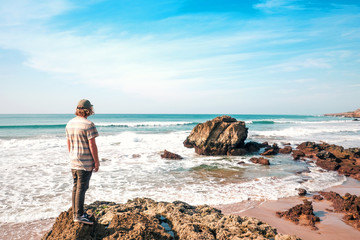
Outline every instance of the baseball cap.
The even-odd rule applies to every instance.
[[[90,102],[90,101],[86,99],[81,99],[83,100],[80,100],[77,106],[77,108],[82,108],[89,109],[93,106]]]

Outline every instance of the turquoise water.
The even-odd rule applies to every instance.
[[[183,147],[183,142],[196,124],[210,120],[219,115],[179,115],[159,114],[155,115],[113,114],[97,114],[90,117],[97,127],[100,135],[96,140],[99,149],[100,171],[93,174],[86,200],[88,203],[98,200],[121,202],[137,197],[149,197],[159,201],[172,201],[179,200],[194,204],[215,204],[234,203],[249,200],[272,200],[297,194],[296,188],[303,188],[309,191],[317,191],[343,183],[347,179],[334,172],[323,171],[314,165],[299,161],[293,161],[290,155],[278,155],[270,158],[271,166],[254,165],[249,159],[255,155],[233,157],[223,156],[199,156],[193,150]],[[65,125],[75,115],[69,114],[52,115],[0,115],[0,186],[0,222],[18,222],[29,221],[57,216],[62,211],[70,208],[72,183],[65,137]],[[276,143],[281,146],[285,143],[290,143],[294,147],[304,141],[323,141],[348,147],[359,147],[360,139],[360,123],[351,119],[317,116],[279,115],[230,115],[238,120],[245,121],[248,131],[248,141]],[[166,160],[159,157],[164,149],[181,155],[184,159],[180,161]]]
[[[159,132],[180,131],[191,130],[197,124],[214,118],[220,115],[213,115],[165,114],[97,114],[88,118],[97,124],[97,128],[104,134],[115,134],[126,131],[143,132],[154,133]],[[63,135],[66,124],[74,115],[70,114],[32,114],[0,115],[0,138],[27,137],[50,135]],[[278,127],[285,127],[297,122],[312,122],[338,120],[335,118],[312,116],[288,115],[230,115],[238,120],[245,121],[253,130],[274,129]]]

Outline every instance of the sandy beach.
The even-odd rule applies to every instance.
[[[306,240],[319,240],[356,239],[360,239],[360,232],[342,221],[343,213],[336,213],[327,211],[326,209],[332,209],[331,202],[325,200],[317,201],[312,200],[312,195],[307,195],[304,197],[298,197],[284,198],[276,201],[254,202],[245,202],[236,204],[224,205],[219,205],[214,207],[221,209],[224,214],[234,214],[242,216],[248,216],[257,218],[269,224],[277,229],[279,233],[295,235]],[[304,199],[308,199],[309,201],[313,201],[314,214],[320,218],[320,223],[317,223],[318,230],[311,230],[311,227],[297,225],[287,220],[282,219],[276,216],[276,211],[284,211],[298,204],[301,204]],[[360,181],[349,178],[344,184],[326,189],[325,191],[334,191],[342,195],[349,193],[359,195],[360,193]]]
[[[320,240],[324,239],[328,240],[345,239],[360,239],[360,232],[342,221],[343,214],[331,212],[325,209],[332,209],[331,202],[325,200],[319,201],[313,201],[314,212],[320,219],[320,223],[317,223],[318,230],[311,230],[311,228],[306,226],[297,225],[287,220],[281,219],[274,214],[278,211],[284,211],[298,204],[302,203],[303,199],[307,199],[312,201],[312,195],[309,194],[304,197],[295,197],[285,198],[274,201],[249,201],[233,204],[213,206],[221,210],[225,214],[229,214],[254,217],[264,222],[269,224],[277,229],[279,233],[294,235],[306,240]],[[6,240],[23,239],[31,239],[35,240],[40,239],[44,233],[50,229],[56,219],[47,219],[33,222],[17,223],[0,223],[1,232],[0,233],[0,239]],[[352,179],[348,179],[344,184],[326,189],[325,191],[334,191],[342,195],[348,193],[360,195],[360,181]]]

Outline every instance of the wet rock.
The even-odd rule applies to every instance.
[[[240,164],[245,164],[245,162],[244,161],[240,161],[236,164],[242,165]]]
[[[315,216],[313,211],[312,202],[305,199],[302,204],[297,205],[284,212],[275,212],[278,217],[287,219],[297,224],[308,226],[310,226],[313,230],[317,230],[318,229],[315,225],[315,223],[320,221],[319,217]]]
[[[340,212],[346,214],[343,218],[344,221],[348,224],[359,230],[360,230],[360,196],[358,196],[347,193],[343,196],[335,192],[331,191],[332,192],[320,192],[321,195],[327,200],[332,202],[332,208],[333,206],[335,212]]]
[[[333,171],[337,171],[341,174],[360,180],[360,148],[352,148],[346,149],[341,146],[327,144],[327,143],[304,142],[300,144],[297,148],[299,150],[294,150],[293,153],[294,159],[298,157],[295,151],[301,151],[304,155],[303,157],[309,158],[311,156],[318,166],[324,169]]]
[[[266,147],[264,152],[260,155],[266,156],[273,155],[275,155],[279,153],[279,149],[280,149],[276,143],[275,143],[271,146]]]
[[[250,159],[250,161],[256,164],[269,165],[270,165],[270,163],[268,159],[262,157],[258,158],[254,157]]]
[[[320,195],[315,195],[314,194],[313,199],[319,201],[323,200],[323,197]]]
[[[298,150],[293,150],[292,152],[292,156],[294,160],[299,160],[305,156],[305,155],[302,151]]]
[[[247,153],[246,149],[242,148],[235,148],[237,149],[232,149],[227,152],[227,155],[230,156],[242,156],[246,154]]]
[[[298,191],[298,195],[300,196],[304,196],[308,193],[307,192],[305,189],[301,188],[297,189]]]
[[[138,198],[130,200],[125,204],[121,204],[98,202],[86,206],[87,211],[95,222],[93,226],[86,225],[73,222],[71,209],[60,214],[52,228],[42,239],[87,239],[91,240],[100,239],[135,239],[148,240],[177,239],[181,240],[190,239],[222,239],[220,240],[235,239],[299,239],[293,236],[278,234],[276,230],[270,226],[254,218],[231,215],[223,215],[221,211],[206,205],[198,206],[192,206],[184,202],[176,201],[172,203],[164,202],[156,202],[150,199],[142,198]]]
[[[292,151],[292,147],[290,146],[285,146],[285,147],[280,149],[279,152],[279,153],[284,154],[290,154]]]
[[[262,145],[256,142],[251,141],[245,144],[245,146],[246,152],[250,153],[257,152],[259,151]]]
[[[183,144],[187,147],[195,147],[195,152],[201,155],[236,155],[242,152],[242,150],[238,151],[230,151],[234,149],[244,148],[244,142],[247,138],[248,130],[245,125],[245,122],[241,121],[237,121],[236,119],[229,116],[222,116],[206,122],[198,124],[194,128],[190,134],[186,139]]]
[[[180,155],[170,152],[166,150],[165,149],[162,155],[161,153],[161,158],[171,159],[174,160],[179,160],[183,159]]]

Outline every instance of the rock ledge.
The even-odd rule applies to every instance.
[[[138,198],[130,200],[125,204],[117,204],[110,202],[96,202],[86,206],[87,211],[95,222],[92,226],[73,222],[71,209],[60,214],[52,228],[42,239],[112,239],[128,239],[155,240],[180,239],[204,239],[209,240],[214,239],[265,239],[288,240],[299,239],[294,236],[278,234],[275,228],[254,218],[231,215],[223,215],[221,211],[206,205],[198,206],[192,206],[184,202],[176,201],[172,203],[164,202],[156,202],[153,200],[145,198]]]

